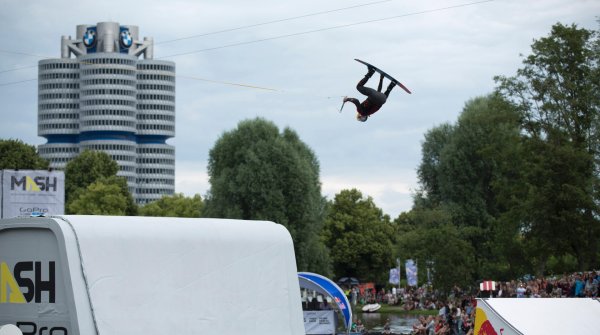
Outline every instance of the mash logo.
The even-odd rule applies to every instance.
[[[15,176],[11,176],[11,190],[21,189],[22,191],[39,192],[43,191],[47,192],[51,191],[56,192],[57,188],[58,181],[57,177],[41,176],[37,176],[33,178],[29,176],[25,176],[19,177]]]
[[[0,303],[13,303],[17,304],[34,302],[37,303],[45,302],[50,303],[55,303],[56,289],[55,261],[44,262],[34,261],[17,262],[12,271],[6,262],[0,262]]]

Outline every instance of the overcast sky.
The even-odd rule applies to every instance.
[[[76,25],[110,21],[139,26],[141,36],[154,37],[156,58],[174,60],[177,66],[176,137],[167,142],[176,146],[176,192],[205,195],[209,187],[206,171],[208,153],[222,133],[234,129],[241,120],[258,117],[272,121],[282,129],[289,126],[312,148],[319,160],[323,194],[330,199],[342,189],[356,188],[374,199],[376,205],[393,218],[412,207],[412,195],[418,187],[416,171],[421,159],[421,144],[427,130],[446,122],[454,123],[467,100],[493,92],[495,75],[513,75],[521,65],[522,55],[529,54],[532,41],[548,35],[553,24],[558,22],[598,30],[599,0],[496,0],[487,2],[436,0],[411,1],[403,0],[318,0],[120,1],[62,1],[0,0],[0,139],[18,138],[29,144],[43,144],[45,139],[37,136],[37,82],[28,80],[37,78],[37,61],[42,58],[60,57],[60,35],[75,35]],[[354,108],[348,103],[342,113],[337,113],[344,95],[361,98],[354,86],[367,70],[353,58],[362,59],[378,66],[405,84],[414,94],[394,89],[385,106],[365,123],[356,122]],[[205,81],[200,79],[252,85],[276,90],[262,90]],[[207,34],[250,25],[257,26],[215,34]],[[209,35],[186,39],[182,38],[203,34]]]

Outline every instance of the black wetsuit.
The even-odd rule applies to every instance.
[[[374,73],[373,71],[369,71],[364,78],[360,80],[356,87],[358,91],[368,98],[361,103],[357,98],[346,98],[346,101],[352,102],[356,107],[359,114],[367,117],[377,112],[386,101],[391,91],[396,84],[392,81],[384,93],[381,92],[383,80],[383,75],[380,79],[377,90],[364,86]]]

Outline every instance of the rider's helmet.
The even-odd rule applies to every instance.
[[[363,115],[359,113],[357,113],[356,117],[357,121],[364,122],[368,119],[368,116],[367,115]]]

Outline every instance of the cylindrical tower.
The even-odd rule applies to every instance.
[[[127,178],[128,186],[131,193],[135,195],[136,179],[136,67],[137,59],[133,56],[117,53],[94,53],[79,57],[80,68],[80,142],[82,149],[102,150],[109,154],[119,165],[119,175]],[[106,150],[99,148],[111,148]],[[122,150],[128,147],[128,151]]]
[[[175,147],[164,143],[155,143],[149,142],[145,143],[139,142],[137,148],[138,158],[137,177],[138,175],[137,192],[136,190],[138,204],[145,204],[161,198],[163,195],[173,195],[175,188]]]
[[[38,135],[46,138],[48,142],[39,147],[40,156],[50,161],[50,167],[63,170],[67,162],[78,155],[79,151],[78,143],[79,127],[79,63],[74,59],[47,59],[39,62],[38,69]]]
[[[140,60],[137,65],[137,128],[138,150],[137,168],[138,182],[137,195],[139,204],[144,204],[156,200],[165,195],[174,194],[174,180],[175,152],[174,147],[166,144],[166,140],[175,135],[175,64],[169,61],[147,60]]]
[[[95,25],[77,25],[75,40],[65,36],[61,38],[61,59],[42,60],[39,64],[39,90],[38,135],[47,138],[48,142],[39,147],[40,156],[50,160],[52,168],[64,169],[67,163],[85,149],[104,151],[119,165],[118,175],[126,177],[129,189],[138,204],[143,204],[174,193],[175,148],[165,143],[167,139],[175,136],[175,66],[174,62],[153,60],[153,39],[146,37],[140,42],[138,27],[111,22],[102,22]],[[73,54],[77,59],[70,59]]]

